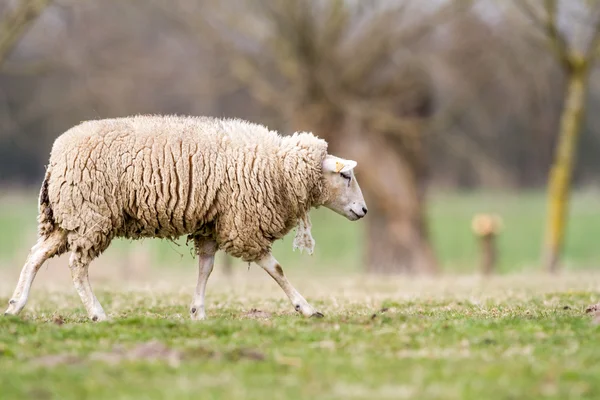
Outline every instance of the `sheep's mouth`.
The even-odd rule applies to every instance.
[[[356,212],[351,209],[350,208],[350,212],[353,218],[351,219],[353,220],[357,220],[363,217],[361,216],[359,216]]]

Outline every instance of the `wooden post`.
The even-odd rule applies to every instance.
[[[473,217],[472,224],[472,229],[474,234],[479,241],[480,249],[480,269],[483,274],[487,276],[491,275],[496,271],[498,254],[497,249],[497,244],[496,239],[502,224],[500,217],[496,215],[482,214],[478,214]]]

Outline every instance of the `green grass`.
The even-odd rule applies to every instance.
[[[545,211],[543,194],[498,195],[494,194],[439,194],[432,197],[429,211],[433,244],[446,271],[459,273],[437,278],[374,278],[361,275],[363,222],[352,223],[324,209],[313,212],[313,235],[317,242],[315,256],[292,252],[293,233],[275,245],[274,252],[295,286],[326,318],[307,320],[295,314],[279,287],[260,268],[235,268],[232,282],[216,271],[208,284],[207,321],[189,322],[187,312],[197,273],[184,239],[177,244],[155,240],[136,242],[117,241],[91,267],[92,284],[111,321],[97,324],[88,322],[80,301],[71,285],[66,259],[50,260],[37,276],[29,303],[20,318],[0,318],[0,399],[185,399],[190,398],[241,399],[287,398],[292,399],[371,399],[402,398],[435,399],[518,399],[522,398],[587,399],[600,398],[600,329],[584,311],[587,306],[600,301],[600,275],[591,272],[600,258],[600,210],[594,193],[579,193],[574,197],[565,254],[565,274],[553,277],[533,273],[537,266]],[[28,250],[35,238],[36,195],[3,196],[0,200],[0,270],[0,305],[6,304]],[[471,217],[478,212],[495,212],[501,215],[505,225],[499,240],[501,276],[486,280],[470,274],[477,266],[477,247],[470,229]],[[129,264],[142,267],[146,262],[130,257],[134,249],[143,249],[150,268],[130,271],[125,279],[119,273]],[[258,319],[251,309],[261,309]]]
[[[517,399],[524,398],[589,399],[600,398],[600,347],[597,340],[600,330],[583,311],[588,304],[598,301],[599,276],[568,276],[557,278],[510,277],[481,282],[473,279],[424,281],[365,279],[361,277],[321,281],[308,277],[295,282],[311,303],[326,314],[325,319],[306,319],[294,314],[279,288],[266,276],[258,282],[232,287],[220,280],[209,282],[208,321],[190,322],[185,314],[193,282],[155,291],[121,287],[96,290],[112,321],[95,324],[87,321],[73,289],[57,293],[38,287],[21,317],[0,318],[0,398],[5,399],[134,399],[262,399],[266,398],[307,399],[374,399],[397,398],[439,399]],[[161,354],[134,354],[132,349],[145,343]],[[255,307],[266,313],[264,318],[250,318],[248,311]],[[5,304],[7,293],[0,291],[0,304]],[[164,345],[170,356],[158,347]]]
[[[429,215],[433,246],[445,271],[462,273],[476,270],[478,263],[478,248],[470,228],[472,215],[482,212],[496,212],[503,218],[504,227],[499,239],[499,268],[501,272],[512,272],[538,268],[545,214],[545,200],[543,192],[512,194],[469,193],[453,194],[439,194],[431,196]],[[286,268],[302,268],[313,267],[338,273],[341,269],[347,272],[361,270],[363,249],[362,242],[365,221],[350,222],[326,209],[312,211],[313,232],[317,245],[313,256],[291,251],[294,232],[274,245],[274,254]],[[563,261],[567,269],[596,268],[600,257],[598,242],[600,235],[600,207],[597,193],[576,193],[573,197]],[[0,197],[0,264],[21,264],[35,237],[37,195],[33,193]],[[116,240],[102,258],[118,259],[138,245],[147,248],[154,266],[187,266],[193,263],[183,237],[177,243],[148,239],[141,243]]]
[[[503,230],[498,238],[499,260],[499,270],[505,272],[538,269],[546,214],[545,193],[536,192],[523,192],[516,194],[503,194],[467,193],[436,196],[431,199],[430,220],[434,246],[446,270],[465,272],[475,270],[477,263],[477,244],[473,239],[470,223],[474,214],[482,212],[496,213],[503,218]],[[600,233],[600,205],[597,192],[574,193],[570,208],[570,218],[567,226],[566,241],[563,256],[563,261],[567,269],[599,267],[600,251],[598,240]]]

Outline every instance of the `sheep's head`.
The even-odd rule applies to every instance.
[[[367,212],[367,207],[362,192],[356,179],[353,171],[357,164],[355,161],[342,159],[328,154],[323,161],[322,167],[326,189],[328,196],[322,205],[353,221],[363,218]]]

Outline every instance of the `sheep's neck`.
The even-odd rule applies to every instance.
[[[330,194],[326,187],[324,179],[321,179],[312,189],[309,194],[310,202],[310,207],[319,207],[325,204],[329,200]]]

